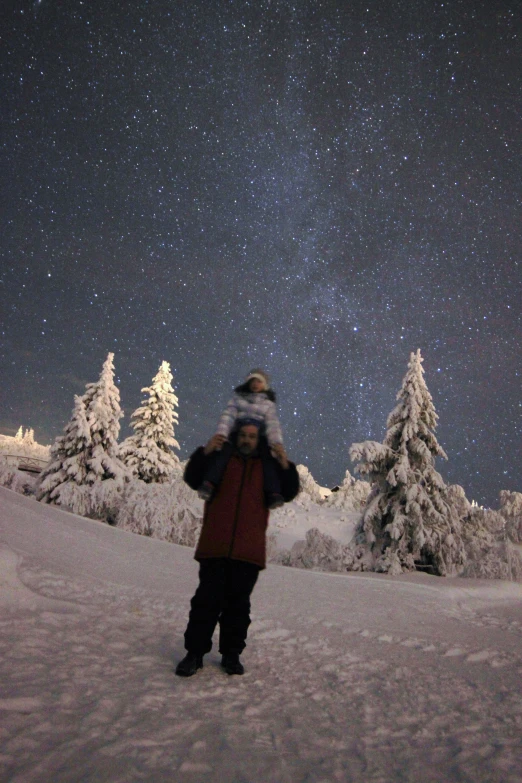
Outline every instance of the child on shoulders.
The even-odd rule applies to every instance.
[[[254,369],[248,375],[243,384],[237,387],[219,420],[216,434],[228,439],[231,434],[239,429],[245,423],[255,423],[260,429],[260,454],[263,464],[265,497],[269,510],[284,505],[277,470],[269,451],[279,454],[284,451],[282,434],[275,403],[275,394],[270,387],[268,374],[259,369]],[[211,499],[222,478],[232,451],[232,446],[227,439],[197,492],[200,497],[207,501]]]

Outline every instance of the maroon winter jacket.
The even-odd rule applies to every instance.
[[[266,568],[266,535],[269,513],[264,502],[264,486],[262,460],[256,456],[244,458],[239,453],[234,453],[229,460],[222,480],[211,502],[205,504],[203,524],[195,555],[196,560],[223,557],[250,562],[262,568]]]

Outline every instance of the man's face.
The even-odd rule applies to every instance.
[[[259,432],[257,427],[253,425],[245,425],[239,430],[237,438],[237,447],[240,453],[247,456],[256,450],[258,444]]]

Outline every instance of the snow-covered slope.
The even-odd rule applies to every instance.
[[[391,578],[374,574],[340,575],[270,566],[261,576],[253,596],[253,620],[244,657],[246,676],[229,678],[220,670],[217,650],[206,656],[204,669],[188,681],[174,676],[173,665],[183,654],[183,635],[190,598],[198,580],[191,549],[136,535],[70,514],[0,488],[0,711],[2,730],[0,780],[12,783],[52,783],[160,781],[278,783],[341,781],[372,783],[456,781],[519,783],[521,765],[522,585],[445,579],[415,574]]]

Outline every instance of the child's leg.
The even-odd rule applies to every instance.
[[[204,481],[209,481],[215,488],[219,485],[223,477],[227,465],[232,452],[232,444],[227,441],[223,445],[220,451],[213,452],[213,459],[204,477]]]
[[[277,461],[271,456],[269,446],[265,437],[261,435],[259,450],[263,466],[264,486],[265,496],[269,502],[273,495],[281,495],[281,485],[277,468]]]
[[[281,484],[278,473],[276,460],[270,455],[268,455],[262,459],[263,464],[264,482],[264,490],[266,495],[268,496],[281,494]]]

